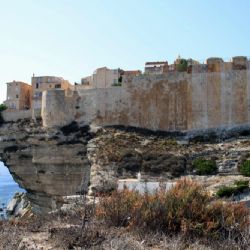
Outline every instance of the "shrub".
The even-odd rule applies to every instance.
[[[236,194],[237,188],[238,187],[228,186],[224,186],[220,187],[216,194],[219,197],[229,197],[235,194]]]
[[[4,104],[0,104],[0,112],[1,112],[7,109],[7,106]]]
[[[239,186],[244,185],[248,187],[249,185],[249,180],[238,180],[234,182],[234,185]]]
[[[239,181],[235,181],[234,185],[235,184],[237,188],[237,190],[239,193],[244,191],[245,189],[249,188],[249,181],[247,180],[237,180]]]
[[[217,194],[218,197],[229,197],[233,195],[236,195],[242,192],[249,187],[249,181],[245,180],[239,180],[234,182],[234,186],[223,186],[220,188],[219,189],[216,194]]]
[[[163,189],[157,190],[152,194],[147,193],[141,194],[134,191],[130,191],[126,189],[121,191],[114,191],[110,197],[102,197],[97,210],[98,218],[103,219],[107,224],[115,226],[128,226],[135,229],[142,229],[146,231],[161,232],[172,235],[181,233],[189,237],[189,236],[227,237],[228,235],[237,237],[243,230],[247,229],[249,218],[249,210],[242,204],[224,204],[221,202],[212,202],[210,197],[206,191],[198,184],[188,180],[184,179],[179,181],[173,188],[167,191]]]
[[[113,191],[109,197],[102,198],[100,201],[100,204],[97,210],[97,216],[100,218],[104,219],[107,224],[110,225],[117,226],[115,227],[122,226],[127,226],[129,222],[130,217],[131,217],[134,209],[136,209],[136,203],[140,201],[142,197],[139,193],[135,191],[131,191],[126,188],[124,190],[120,191]]]
[[[201,158],[199,159],[195,159],[192,163],[192,164],[198,175],[205,175],[212,174],[217,172],[217,168],[216,163],[214,160],[208,160]]]
[[[176,70],[180,72],[188,71],[187,70],[188,63],[186,59],[180,59],[179,63],[177,64],[176,65]]]
[[[239,172],[243,175],[249,177],[250,177],[250,160],[247,160],[241,164],[239,168]]]

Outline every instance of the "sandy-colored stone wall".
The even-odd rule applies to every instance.
[[[32,117],[32,113],[31,110],[5,110],[7,111],[3,111],[1,114],[5,122],[15,122],[19,120],[26,119],[30,119]]]
[[[79,90],[74,95],[79,96],[72,101],[69,107],[66,100],[67,114],[59,116],[58,108],[62,109],[63,98],[58,106],[49,105],[49,109],[43,111],[46,113],[51,112],[58,116],[43,116],[44,125],[47,126],[62,124],[75,120],[82,123],[95,123],[98,125],[120,125],[140,127],[154,130],[173,131],[189,131],[213,128],[220,128],[224,127],[229,128],[240,125],[244,125],[250,123],[250,70],[230,70],[219,72],[216,67],[213,72],[194,73],[190,74],[186,73],[170,72],[166,75],[152,76],[148,76],[142,75],[126,81],[122,87],[115,87],[99,89],[85,90]]]
[[[66,91],[59,89],[55,89],[53,90],[47,90],[43,92],[41,113],[43,120],[43,124],[45,127],[49,127],[62,126],[69,124],[71,121],[75,119],[75,107],[77,99],[77,96],[71,91],[70,90]]]

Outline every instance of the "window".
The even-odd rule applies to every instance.
[[[19,98],[19,95],[16,95],[16,98]]]
[[[36,89],[40,88],[39,87],[39,83],[36,83]]]
[[[55,88],[61,88],[61,84],[57,84],[56,83]]]

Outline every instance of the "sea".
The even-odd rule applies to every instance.
[[[24,190],[20,188],[16,182],[13,179],[7,167],[1,162],[0,163],[0,211],[5,205],[6,207],[8,203],[12,198],[16,192],[24,192]]]

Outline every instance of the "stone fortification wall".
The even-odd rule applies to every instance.
[[[26,119],[30,119],[32,116],[32,111],[30,110],[5,110],[7,111],[3,111],[1,114],[5,122],[15,122],[19,120]]]
[[[76,98],[78,97],[73,94],[75,93],[71,91],[67,91],[59,89],[55,89],[51,90],[48,90],[43,92],[42,101],[42,106],[41,113],[43,120],[43,125],[46,127],[50,127],[63,126],[69,123],[73,120],[75,119],[75,113]]]
[[[200,73],[170,72],[166,75],[152,76],[147,76],[143,75],[127,80],[123,83],[123,87],[114,87],[110,88],[78,91],[74,98],[66,98],[62,92],[45,92],[43,98],[43,112],[42,114],[44,126],[61,126],[75,120],[81,123],[95,123],[98,125],[120,125],[140,127],[154,130],[173,131],[188,131],[204,129],[225,127],[230,128],[235,126],[248,124],[250,121],[250,69],[237,70],[220,71],[218,67],[209,67],[213,70]]]

